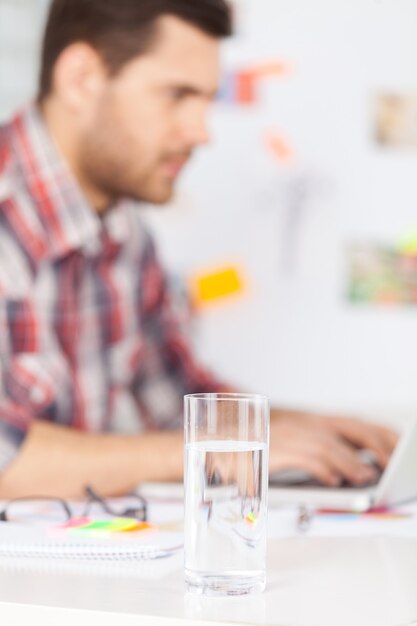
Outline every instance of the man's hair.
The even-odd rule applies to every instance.
[[[156,34],[155,23],[158,18],[164,15],[174,15],[196,26],[209,35],[219,38],[229,36],[232,31],[232,20],[230,8],[226,0],[52,0],[43,41],[38,99],[43,100],[51,91],[53,68],[59,56],[64,49],[75,42],[86,42],[99,52],[110,74],[115,74],[129,61],[149,48]]]

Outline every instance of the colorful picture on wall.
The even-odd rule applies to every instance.
[[[408,95],[391,93],[392,94],[382,94],[377,97],[376,104],[376,125],[375,132],[378,143],[384,146],[402,148],[417,148],[417,94]]]
[[[405,249],[400,246],[391,248],[383,245],[366,243],[351,245],[348,252],[349,272],[348,300],[354,304],[393,305],[408,305],[417,306],[417,249]]]

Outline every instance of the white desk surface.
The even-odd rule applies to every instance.
[[[137,624],[173,626],[195,622],[281,625],[286,626],[417,626],[417,539],[396,537],[319,538],[302,536],[296,538],[270,540],[269,547],[268,580],[266,593],[259,595],[231,598],[202,598],[184,593],[181,554],[165,559],[163,575],[157,574],[158,562],[140,564],[142,570],[112,570],[111,566],[87,565],[62,567],[52,561],[23,567],[22,559],[11,562],[0,561],[0,621],[8,626],[39,624],[46,626],[81,626],[94,624],[123,626]]]

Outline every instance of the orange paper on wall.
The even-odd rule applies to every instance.
[[[264,63],[260,65],[256,66],[252,69],[252,73],[259,78],[276,76],[280,76],[291,73],[291,67],[289,63],[285,62],[273,61],[275,62]]]
[[[255,102],[256,98],[255,78],[252,72],[247,71],[237,74],[236,79],[236,83],[237,101],[241,104],[252,104]]]
[[[293,150],[287,141],[281,136],[276,133],[271,133],[266,136],[266,142],[268,147],[276,159],[287,164],[292,164],[295,160],[295,155]]]

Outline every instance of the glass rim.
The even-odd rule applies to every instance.
[[[265,395],[256,393],[242,393],[216,392],[214,393],[205,393],[187,394],[184,396],[184,400],[194,399],[199,400],[209,401],[224,400],[248,402],[252,401],[261,402],[269,402],[269,397]]]

